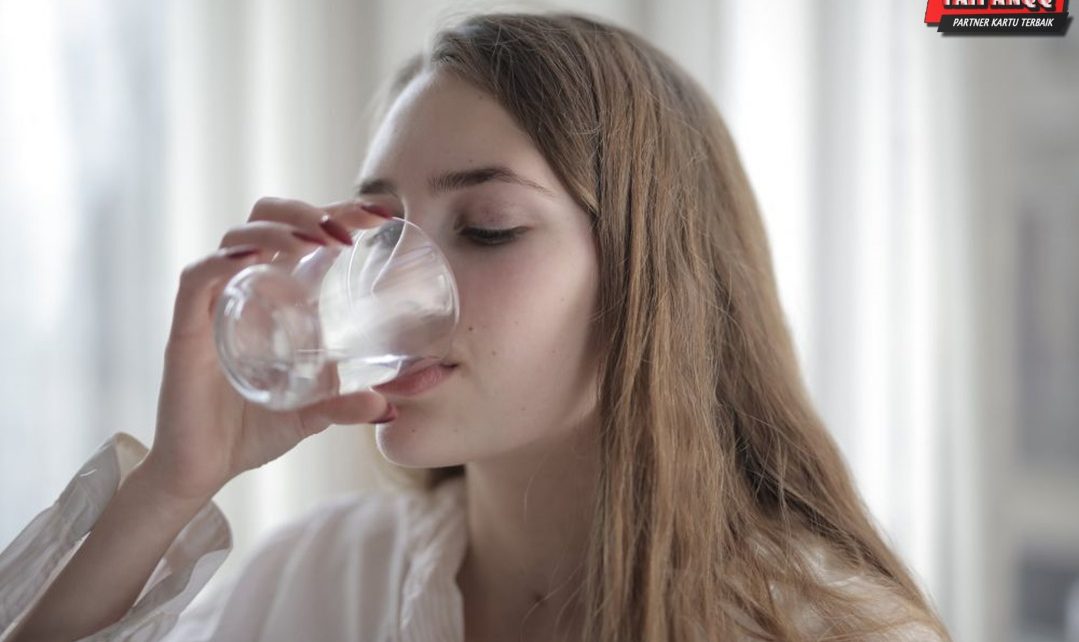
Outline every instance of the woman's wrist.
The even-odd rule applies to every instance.
[[[204,506],[211,501],[213,497],[223,484],[215,484],[199,491],[182,492],[169,482],[167,477],[149,455],[132,469],[121,485],[117,492],[128,496],[132,504],[143,504],[162,520],[168,522],[181,519],[185,524]]]

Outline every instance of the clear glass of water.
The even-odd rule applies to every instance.
[[[214,323],[215,341],[221,366],[231,384],[248,400],[278,411],[294,409],[328,398],[367,389],[442,360],[448,352],[458,321],[458,293],[453,273],[441,250],[417,225],[395,217],[375,228],[352,229],[353,246],[322,246],[293,263],[254,264],[233,276],[217,302]]]

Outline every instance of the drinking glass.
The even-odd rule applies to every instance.
[[[215,343],[222,368],[231,383],[244,398],[275,410],[295,409],[322,400],[372,387],[441,361],[447,354],[458,319],[458,292],[452,270],[439,248],[416,224],[394,217],[377,227],[351,230],[353,246],[323,246],[293,262],[273,262],[248,266],[229,281],[217,303],[214,321]]]

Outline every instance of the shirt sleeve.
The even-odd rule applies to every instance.
[[[133,436],[120,432],[107,439],[75,474],[55,502],[36,516],[0,554],[0,641],[7,640],[16,625],[68,562],[86,535],[91,530],[122,481],[147,452],[147,448]],[[179,533],[155,568],[132,608],[122,619],[83,640],[96,642],[100,640],[144,641],[159,640],[173,627],[178,617],[222,564],[232,547],[231,533],[226,519],[214,502],[208,502]]]

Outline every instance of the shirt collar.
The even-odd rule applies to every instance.
[[[464,639],[463,600],[456,582],[456,575],[462,564],[467,544],[467,523],[465,507],[465,486],[463,476],[443,480],[436,488],[410,502],[406,527],[409,537],[409,557],[400,599],[400,635],[402,642],[424,642],[432,640],[459,641]]]

